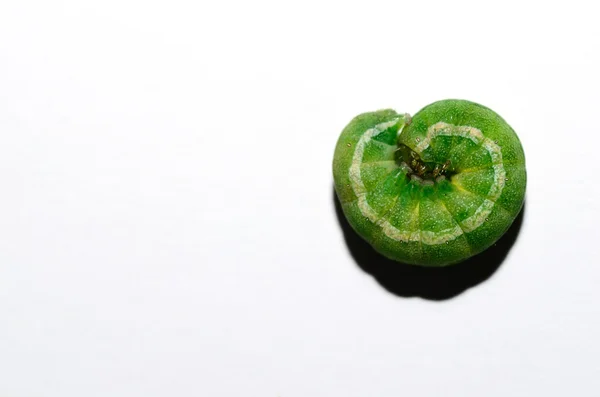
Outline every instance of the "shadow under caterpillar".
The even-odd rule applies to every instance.
[[[518,237],[524,217],[526,202],[523,206],[518,216],[508,230],[496,243],[486,250],[464,261],[452,266],[442,267],[423,267],[406,264],[389,259],[380,254],[354,231],[344,215],[334,188],[332,195],[338,222],[342,228],[345,242],[352,257],[361,269],[372,276],[379,284],[392,294],[402,297],[420,297],[424,299],[438,301],[450,299],[490,278],[502,264]]]

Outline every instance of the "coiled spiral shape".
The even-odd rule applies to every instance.
[[[523,148],[514,130],[497,114],[484,106],[464,100],[442,100],[427,106],[412,117],[389,109],[359,115],[350,122],[340,135],[334,154],[333,171],[336,191],[346,217],[355,231],[381,253],[392,259],[411,264],[427,266],[443,266],[459,262],[481,252],[493,244],[506,232],[522,208],[526,189],[526,172]]]

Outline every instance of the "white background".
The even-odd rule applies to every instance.
[[[598,256],[600,104],[600,26],[591,2],[424,2],[150,1],[5,1],[0,6],[0,391],[2,397],[191,396],[353,397],[358,396],[598,396],[600,392],[600,272]],[[336,215],[332,194],[331,160],[339,131],[358,113],[389,107],[412,114],[430,102],[446,98],[463,98],[481,103],[500,113],[518,132],[526,152],[528,175],[527,208],[518,239],[500,268],[487,280],[452,298],[439,301],[390,293],[353,261]]]

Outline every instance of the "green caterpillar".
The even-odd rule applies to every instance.
[[[353,119],[341,133],[336,146],[333,162],[335,189],[345,215],[353,229],[383,255],[404,263],[426,266],[443,266],[457,263],[481,252],[493,244],[506,232],[521,210],[525,198],[526,182],[525,156],[520,140],[512,128],[497,114],[484,106],[464,100],[442,100],[426,106],[411,118],[408,114],[399,114],[390,109],[361,114]]]

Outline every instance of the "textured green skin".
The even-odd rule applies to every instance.
[[[346,217],[354,230],[384,256],[405,263],[426,266],[444,266],[460,262],[483,251],[492,245],[506,232],[521,210],[524,201],[526,186],[525,156],[520,141],[513,129],[497,114],[484,106],[464,100],[442,100],[427,106],[416,114],[398,137],[393,136],[395,126],[386,136],[387,143],[402,143],[414,150],[425,137],[430,126],[442,122],[458,126],[469,126],[479,129],[484,137],[491,139],[500,147],[506,179],[500,196],[496,198],[491,212],[477,228],[465,233],[460,223],[479,208],[493,182],[492,157],[480,147],[461,137],[436,137],[432,139],[430,147],[421,153],[421,159],[441,164],[450,159],[456,173],[445,181],[428,186],[412,181],[400,169],[392,150],[379,150],[385,145],[373,144],[365,148],[362,164],[375,163],[361,166],[367,200],[378,214],[396,228],[421,233],[427,230],[434,232],[451,226],[461,227],[463,234],[447,242],[429,245],[421,241],[396,241],[383,232],[381,225],[368,219],[360,210],[357,196],[351,185],[350,170],[356,145],[363,134],[376,125],[403,116],[390,109],[361,114],[353,119],[342,132],[336,146],[333,163],[335,189]]]

